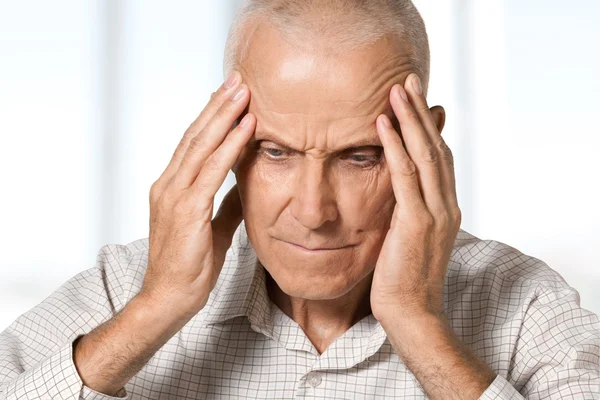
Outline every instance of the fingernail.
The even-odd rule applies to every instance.
[[[417,74],[413,73],[412,84],[413,88],[417,94],[422,95],[423,91],[421,81]]]
[[[391,129],[392,127],[391,123],[389,119],[386,115],[382,115],[379,117],[380,121],[380,122],[383,126],[384,127],[388,129]]]
[[[238,71],[233,71],[229,76],[224,85],[225,88],[228,89],[234,86],[237,82],[239,75],[240,74],[236,72]]]
[[[249,120],[249,117],[247,113],[242,119],[239,125],[240,127],[244,127],[248,124]]]
[[[240,99],[243,96],[245,88],[243,87],[241,87],[231,98],[232,101],[236,101]]]
[[[399,93],[401,98],[406,102],[408,102],[408,97],[405,90],[402,86],[403,85],[398,84],[397,87],[398,93]]]

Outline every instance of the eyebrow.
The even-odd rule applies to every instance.
[[[261,141],[266,141],[271,142],[287,150],[298,152],[301,150],[296,149],[292,144],[286,141],[286,140],[267,131],[255,131],[255,137],[252,141],[256,142]],[[372,137],[364,138],[351,142],[346,143],[338,149],[334,149],[333,152],[341,152],[368,147],[383,147],[379,138],[376,136]]]
[[[283,138],[268,131],[260,130],[256,130],[254,137],[251,141],[254,142],[263,141],[269,141],[287,150],[298,151],[294,146]],[[356,149],[367,147],[383,147],[383,146],[376,132],[375,136],[364,138],[351,142],[346,143],[339,149],[334,150],[334,152],[341,152]],[[395,114],[392,111],[392,115],[388,115],[394,127],[399,125]],[[258,139],[257,136],[261,136]]]

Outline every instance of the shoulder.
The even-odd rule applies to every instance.
[[[483,240],[461,229],[457,235],[449,266],[449,277],[462,277],[471,280],[494,281],[496,285],[502,283],[509,286],[520,285],[538,286],[555,290],[571,289],[563,277],[545,262],[535,257],[526,254],[508,244],[495,240]]]
[[[560,273],[551,268],[546,262],[527,254],[508,244],[495,240],[483,240],[461,229],[458,234],[448,267],[444,292],[446,311],[449,317],[460,321],[460,323],[485,324],[496,326],[504,324],[513,319],[516,326],[536,307],[546,306],[551,307],[556,304],[563,304],[573,309],[580,309],[580,296],[577,290],[569,285]]]
[[[538,337],[549,340],[543,332],[560,332],[573,338],[576,331],[581,335],[581,340],[589,342],[598,347],[599,317],[580,306],[580,296],[577,290],[569,285],[563,277],[542,260],[524,253],[508,244],[493,240],[482,240],[461,229],[457,237],[448,268],[444,291],[446,315],[455,332],[467,343],[480,348],[479,356],[485,358],[488,363],[506,363],[504,356],[510,356],[524,334],[527,338]],[[507,349],[503,351],[488,353],[484,348]],[[544,343],[535,344],[542,348]],[[564,345],[571,345],[564,340]]]

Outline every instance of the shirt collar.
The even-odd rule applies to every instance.
[[[246,316],[252,324],[265,325],[271,318],[271,307],[266,288],[266,275],[249,240],[245,227],[245,221],[242,221],[233,236],[232,243],[226,255],[224,264],[215,287],[211,293],[204,309],[206,311],[202,319],[203,325],[210,325],[241,316]]]

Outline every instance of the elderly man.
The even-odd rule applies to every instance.
[[[42,303],[19,318],[0,336],[0,399],[111,399],[282,398],[598,399],[600,380],[600,324],[597,316],[579,306],[578,293],[544,263],[502,243],[481,240],[460,229],[461,215],[456,196],[452,155],[441,136],[445,115],[443,107],[428,108],[426,97],[429,72],[429,49],[423,21],[410,0],[333,1],[251,0],[243,5],[232,27],[225,54],[227,79],[186,132],[166,169],[150,190],[150,237],[126,244],[102,247],[95,267],[73,277]],[[214,196],[231,168],[238,179],[212,220]]]

